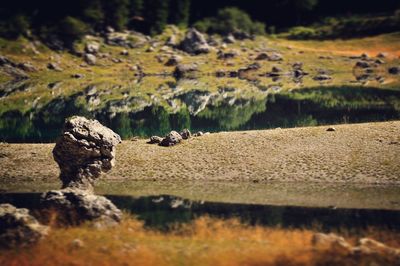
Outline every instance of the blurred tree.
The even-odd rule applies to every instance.
[[[169,10],[169,0],[148,0],[147,2],[146,0],[145,11],[145,19],[147,26],[147,32],[153,35],[158,34],[156,33],[161,33],[167,24],[168,20]]]
[[[190,14],[190,6],[191,0],[172,0],[170,6],[170,15],[171,13],[170,23],[174,24],[181,27],[187,27],[189,22]]]
[[[129,18],[129,0],[108,0],[104,2],[106,17],[106,21],[105,19],[106,24],[111,26],[115,28],[117,30],[121,30],[125,29],[127,23]]]
[[[80,38],[88,32],[89,28],[87,24],[78,19],[73,17],[68,16],[61,20],[59,27],[59,32],[67,43],[71,43],[75,40]]]
[[[196,28],[202,31],[206,31],[210,33],[228,34],[238,30],[248,33],[253,34],[265,34],[265,26],[263,23],[252,21],[251,17],[245,12],[235,7],[228,7],[220,10],[215,18],[207,18],[195,23]]]
[[[92,25],[94,29],[97,29],[103,26],[104,26],[105,15],[103,10],[103,6],[101,0],[84,0],[83,3],[84,7],[83,8],[83,19]]]

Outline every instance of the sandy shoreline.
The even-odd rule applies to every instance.
[[[117,147],[117,166],[109,173],[103,176],[104,179],[184,181],[189,180],[224,181],[251,181],[255,182],[272,181],[335,182],[345,182],[371,184],[400,184],[400,121],[391,122],[344,125],[336,125],[336,132],[326,132],[327,126],[317,127],[237,132],[222,132],[191,139],[179,145],[167,148],[155,145],[145,144],[147,140],[125,141]],[[2,183],[6,182],[53,181],[57,180],[58,170],[51,153],[54,144],[13,144],[1,143],[0,148],[0,179]]]

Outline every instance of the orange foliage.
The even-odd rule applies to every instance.
[[[364,264],[351,258],[341,258],[334,254],[316,250],[311,246],[311,239],[313,234],[312,230],[292,230],[245,225],[234,219],[226,220],[213,219],[208,217],[199,218],[190,224],[177,226],[170,231],[165,232],[144,228],[142,222],[130,217],[123,220],[122,225],[106,229],[98,229],[88,226],[69,228],[53,228],[48,237],[33,247],[25,249],[6,251],[0,251],[0,265],[14,265],[18,266],[31,265],[155,265],[254,265],[322,265],[328,262],[335,262],[331,265],[340,265],[347,264],[351,265]],[[386,240],[399,247],[400,235],[382,231],[369,231],[368,234],[378,236],[382,240]]]

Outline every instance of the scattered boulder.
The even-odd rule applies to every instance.
[[[183,58],[181,56],[177,55],[172,55],[165,64],[165,66],[177,66],[178,64],[182,62]]]
[[[89,65],[95,65],[97,60],[96,56],[92,54],[86,53],[84,56],[84,58],[85,62]]]
[[[47,68],[50,70],[58,71],[59,72],[63,71],[63,70],[57,63],[51,62],[52,63],[48,63]]]
[[[331,132],[332,132],[336,131],[335,127],[328,127],[326,131]]]
[[[226,76],[226,72],[223,70],[217,70],[215,73],[216,77],[225,77]]]
[[[255,36],[243,31],[237,30],[235,30],[232,34],[235,39],[240,40],[244,40],[248,39],[253,40],[255,39]]]
[[[240,78],[244,78],[251,73],[252,73],[260,69],[261,67],[261,66],[258,62],[251,64],[246,67],[242,68],[241,68],[237,71],[238,75]]]
[[[388,72],[389,74],[396,75],[400,74],[400,67],[390,67],[388,70]]]
[[[129,54],[128,50],[125,49],[121,51],[120,54],[120,55],[124,56],[128,56]]]
[[[190,54],[195,54],[195,55],[204,53],[208,53],[210,52],[210,48],[203,34],[202,34],[194,28],[190,28],[187,32],[184,39],[181,43],[180,45],[182,50]]]
[[[232,44],[236,42],[235,37],[231,34],[228,35],[223,38],[223,42],[227,44]]]
[[[166,45],[171,47],[175,47],[178,46],[179,42],[178,44],[178,40],[176,36],[177,35],[173,35],[169,36],[165,44]]]
[[[83,117],[74,116],[66,120],[62,134],[57,141],[53,151],[53,155],[61,170],[60,177],[64,188],[70,187],[91,190],[96,179],[100,177],[102,171],[106,172],[112,169],[115,162],[115,145],[121,142],[120,136],[108,128],[103,126],[96,120],[90,120]]]
[[[42,205],[50,214],[55,212],[57,214],[56,219],[58,225],[79,225],[87,221],[94,222],[96,226],[111,226],[116,224],[121,221],[122,213],[110,200],[102,196],[95,195],[89,191],[73,188],[68,188],[66,189],[49,191],[43,194],[41,200]]]
[[[86,43],[85,48],[85,52],[91,54],[97,54],[99,52],[100,48],[100,44],[95,42],[89,42],[91,43]]]
[[[322,81],[331,80],[332,78],[332,77],[326,74],[319,74],[315,76],[314,75],[313,80],[318,81]]]
[[[35,243],[47,235],[49,228],[40,224],[34,217],[30,215],[28,209],[23,209],[17,208],[10,204],[0,204],[0,248],[8,248],[23,247],[28,246]]]
[[[371,64],[369,62],[365,61],[358,61],[355,66],[355,67],[364,68],[364,69],[372,67],[371,66]]]
[[[283,71],[282,68],[275,66],[273,66],[270,72],[266,73],[266,76],[269,77],[277,77],[281,76]]]
[[[160,144],[162,142],[163,138],[158,136],[151,136],[149,141],[146,143],[151,144]]]
[[[272,53],[260,53],[255,59],[255,60],[259,60],[276,61],[282,61],[283,59],[282,55],[278,53],[274,52],[270,52]]]
[[[201,131],[199,131],[193,134],[194,137],[199,137],[204,135],[206,134]]]
[[[376,57],[379,58],[383,59],[387,57],[387,53],[379,52],[381,53],[378,53]]]
[[[83,78],[85,76],[82,74],[76,73],[78,74],[72,74],[71,77],[77,79]]]
[[[186,140],[190,138],[191,138],[191,133],[189,129],[183,129],[179,134],[181,135],[182,139]]]
[[[190,78],[194,73],[198,71],[198,67],[197,64],[180,64],[178,65],[177,65],[173,74],[176,78]]]
[[[231,59],[237,57],[239,54],[239,52],[235,50],[231,50],[231,51],[224,52],[220,50],[217,54],[217,58],[221,60]]]
[[[29,62],[24,62],[26,63],[21,63],[17,65],[18,68],[24,71],[31,72],[36,72],[37,70],[37,69],[34,65]]]
[[[175,131],[171,131],[168,135],[166,135],[164,139],[163,139],[159,145],[161,146],[170,147],[168,146],[173,146],[181,142],[183,138],[182,137],[179,133]]]

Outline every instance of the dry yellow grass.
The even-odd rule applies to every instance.
[[[31,248],[8,251],[0,251],[0,265],[93,265],[231,265],[324,265],[329,262],[333,265],[367,265],[371,262],[370,258],[354,258],[314,247],[311,240],[313,232],[309,230],[291,230],[244,225],[236,220],[217,220],[202,216],[190,224],[179,226],[167,232],[162,232],[144,228],[141,222],[133,218],[125,218],[121,225],[113,228],[105,229],[95,229],[85,226],[75,228],[53,229],[47,238]],[[400,233],[370,230],[364,232],[363,236],[371,236],[394,247],[399,247]],[[357,237],[349,233],[348,238],[350,242],[354,243]],[[383,262],[388,265],[393,262],[384,257]]]

